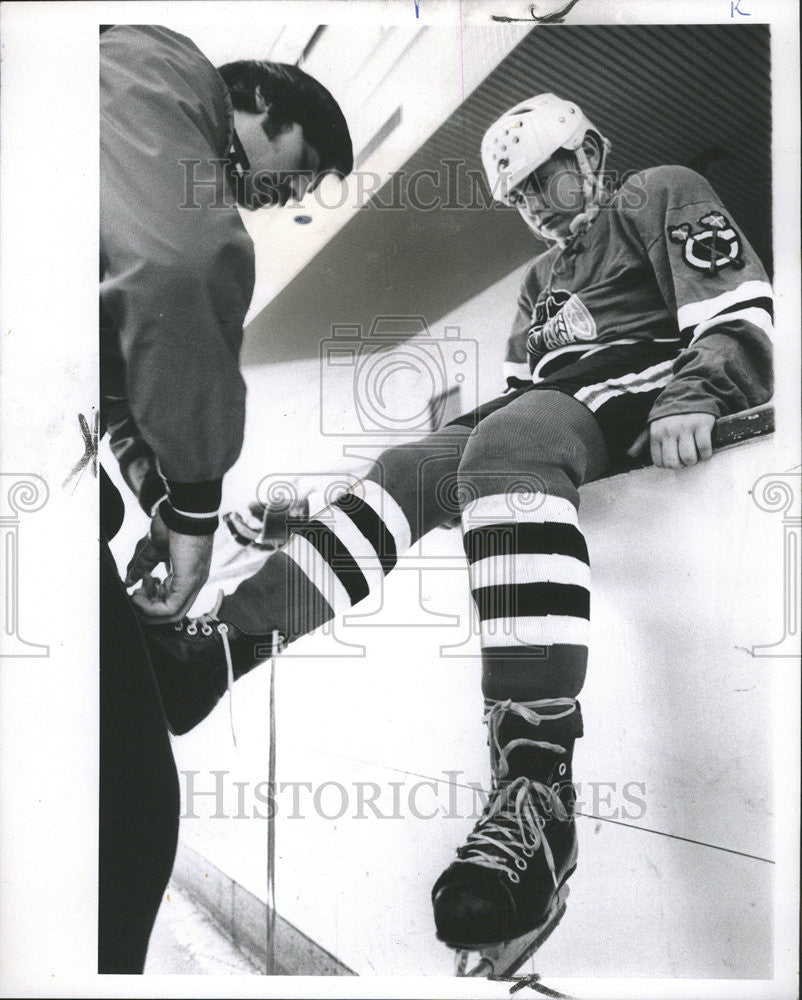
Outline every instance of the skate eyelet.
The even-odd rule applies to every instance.
[[[559,764],[558,773],[561,777],[565,775],[567,770],[566,764],[564,762]]]
[[[186,627],[186,631],[187,635],[194,636],[197,634],[198,629],[196,623],[192,623]]]
[[[533,857],[535,853],[534,849],[525,846],[521,849],[525,857],[529,858]]]
[[[208,623],[204,623],[201,629],[201,631],[204,636],[208,636],[213,634],[213,629]]]
[[[517,872],[511,871],[507,871],[507,875],[510,881],[517,885],[520,881],[520,877]]]
[[[183,623],[179,622],[173,625],[173,629],[177,632],[181,632],[183,628]]]
[[[218,633],[223,634],[227,634],[229,630],[228,626],[222,622],[217,625],[217,629]]]
[[[556,782],[552,784],[551,788],[554,793],[559,794],[561,790],[561,786],[559,782]]]
[[[514,860],[516,866],[520,871],[524,871],[528,868],[528,864],[525,860],[516,857]]]

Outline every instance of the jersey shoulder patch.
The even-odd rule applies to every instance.
[[[687,222],[669,225],[668,230],[668,237],[671,242],[681,245],[684,262],[693,269],[713,275],[725,267],[743,268],[744,264],[740,236],[722,212],[713,210],[704,214],[693,223]]]

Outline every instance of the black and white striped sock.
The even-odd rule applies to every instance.
[[[488,697],[523,699],[575,695],[581,687],[586,669],[590,598],[590,571],[586,542],[578,526],[576,507],[568,500],[542,493],[526,495],[525,502],[512,504],[510,493],[482,496],[465,505],[462,516],[465,551],[470,565],[471,589],[480,620],[482,650],[485,667],[483,687]]]
[[[395,499],[378,483],[365,479],[294,531],[286,545],[267,561],[261,573],[261,583],[267,596],[269,624],[283,632],[290,641],[317,628],[362,600],[382,584],[383,579],[411,544],[411,533],[408,519]]]

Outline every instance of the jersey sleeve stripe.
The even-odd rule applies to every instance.
[[[729,290],[711,298],[681,306],[677,312],[677,320],[680,330],[684,331],[695,328],[699,324],[717,315],[727,309],[750,301],[754,299],[765,298],[773,301],[773,292],[771,286],[768,282],[756,280],[748,280],[741,283],[737,288]]]
[[[703,335],[716,327],[728,325],[738,321],[745,321],[762,330],[771,341],[773,337],[773,324],[771,315],[765,309],[752,307],[715,316],[696,327],[691,343],[695,342]]]
[[[700,336],[700,329],[708,324],[721,317],[731,316],[736,313],[741,314],[748,309],[759,309],[768,316],[770,326],[773,326],[773,299],[762,297],[736,303],[720,311],[715,317],[711,317],[703,323],[694,328],[687,328],[681,332],[687,346]],[[768,334],[771,338],[771,333],[767,331]]]
[[[767,312],[773,322],[774,312],[774,307],[773,298],[769,297],[757,297],[747,301],[736,303],[720,311],[717,315],[722,315],[731,313],[753,307],[760,308]]]

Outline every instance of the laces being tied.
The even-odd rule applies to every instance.
[[[576,711],[576,702],[571,697],[519,703],[510,700],[495,702],[486,713],[483,720],[488,726],[488,739],[491,749],[493,788],[482,816],[458,854],[457,862],[471,863],[504,872],[513,884],[520,881],[519,872],[525,870],[537,850],[542,848],[554,885],[558,888],[553,853],[544,832],[545,816],[565,821],[569,818],[567,810],[558,793],[559,788],[522,776],[503,784],[509,772],[508,756],[521,746],[565,755],[565,748],[554,743],[523,738],[514,739],[502,745],[500,741],[500,727],[507,714],[515,714],[532,726],[566,717]],[[549,709],[547,715],[537,709]]]
[[[227,668],[227,687],[229,703],[229,717],[231,733],[234,746],[237,747],[237,742],[234,721],[233,702],[234,671],[228,636],[228,625],[217,618],[224,596],[224,591],[219,589],[213,610],[198,616],[189,618],[175,626],[176,631],[185,630],[187,635],[192,636],[197,635],[199,631],[203,636],[211,636],[215,630],[221,637]]]

